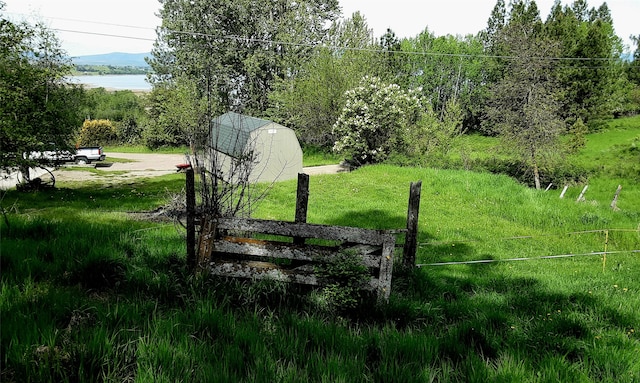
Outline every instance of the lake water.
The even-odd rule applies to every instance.
[[[70,76],[70,82],[87,85],[85,86],[93,88],[101,87],[106,89],[125,90],[136,90],[151,91],[151,85],[146,80],[146,75],[97,75],[93,76]]]

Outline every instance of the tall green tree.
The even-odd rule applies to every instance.
[[[381,69],[379,55],[372,52],[377,46],[372,32],[362,14],[356,12],[348,19],[334,22],[323,40],[324,46],[315,50],[309,60],[302,65],[296,75],[279,81],[275,91],[270,94],[271,107],[268,112],[270,118],[294,129],[303,143],[329,148],[333,145],[335,138],[332,131],[332,126],[338,118],[346,101],[344,92],[355,87],[365,75],[378,74]]]
[[[270,2],[267,7],[263,1],[253,0],[163,0],[160,14],[162,21],[150,63],[155,73],[152,82],[175,81],[187,77],[196,84],[202,95],[217,111],[232,109],[236,111],[260,114],[268,108],[268,95],[276,81],[295,74],[311,52],[310,46],[320,42],[326,31],[326,25],[339,15],[338,0],[305,0],[301,1],[281,0]]]
[[[498,134],[509,148],[517,153],[533,174],[536,188],[540,189],[541,170],[560,147],[559,136],[566,129],[559,114],[560,107],[553,69],[558,52],[558,45],[551,40],[543,38],[539,32],[541,23],[539,17],[531,17],[538,10],[531,5],[523,2],[514,6],[508,24],[499,34],[503,46],[508,48],[508,58],[504,77],[492,86],[485,124],[488,130]]]
[[[479,38],[469,35],[464,37],[448,35],[437,37],[427,29],[415,37],[402,41],[402,50],[405,55],[404,64],[407,68],[402,72],[408,75],[406,79],[398,81],[406,88],[421,88],[423,97],[430,101],[433,111],[437,114],[443,114],[447,105],[452,101],[458,103],[463,110],[467,126],[475,124],[475,120],[480,113],[479,106],[483,97],[485,82],[484,74],[486,59],[482,57],[483,45]]]
[[[70,74],[71,68],[70,61],[53,33],[41,24],[31,25],[25,22],[13,22],[1,14],[0,20],[0,168],[5,169],[26,169],[34,163],[23,157],[23,153],[42,150],[51,143],[59,149],[71,148],[72,140],[82,123],[81,107],[84,100],[84,93],[80,87],[69,83],[65,77]],[[4,8],[5,4],[0,2],[0,13]],[[28,172],[23,172],[25,177],[28,178]]]
[[[629,89],[627,93],[626,108],[624,112],[635,114],[640,113],[640,35],[636,36],[632,35],[631,38],[635,45],[635,49],[631,61],[627,62],[626,67],[626,75],[629,81]]]
[[[160,85],[156,85],[148,97],[147,119],[144,119],[143,140],[146,146],[153,149],[163,147],[188,146],[194,151],[204,135],[209,125],[206,119],[210,114],[207,110],[208,106],[205,99],[201,97],[195,81],[185,78],[173,83],[167,83]]]
[[[495,5],[487,22],[487,28],[479,33],[479,36],[484,46],[485,52],[493,56],[503,54],[499,37],[499,33],[503,30],[506,25],[507,19],[507,10],[504,0],[497,0]]]
[[[379,48],[381,51],[381,75],[386,74],[390,81],[401,83],[405,81],[407,77],[412,74],[407,73],[407,56],[401,52],[402,48],[401,40],[397,37],[394,31],[388,28],[380,39]]]
[[[627,75],[629,80],[636,85],[640,86],[640,35],[635,36],[630,36],[632,40],[635,44],[635,48],[632,59],[627,69]]]
[[[560,44],[561,48],[559,54],[562,64],[556,71],[560,86],[564,89],[562,116],[571,123],[580,118],[591,128],[597,127],[603,119],[611,117],[613,113],[621,108],[624,86],[622,82],[624,67],[621,60],[622,48],[621,39],[615,34],[612,17],[606,3],[597,8],[589,8],[586,0],[575,0],[572,4],[564,6],[557,0],[552,8],[544,27],[546,35]]]

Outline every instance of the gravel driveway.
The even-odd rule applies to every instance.
[[[185,156],[177,154],[151,154],[129,153],[108,153],[104,162],[95,162],[89,165],[68,165],[53,172],[57,181],[76,181],[99,180],[107,180],[120,181],[134,178],[159,176],[174,173],[176,172],[176,165],[180,164],[185,162]],[[99,170],[103,171],[99,174],[87,171],[83,171],[77,168],[84,167],[93,167],[97,165]],[[126,160],[129,162],[111,162],[118,160]],[[108,167],[102,166],[112,164]]]
[[[125,181],[131,179],[142,177],[152,177],[175,173],[177,169],[176,165],[181,164],[186,162],[185,156],[178,154],[151,154],[129,153],[114,153],[108,152],[104,162],[96,162],[89,165],[68,165],[53,172],[57,181]],[[346,170],[338,165],[327,165],[325,166],[307,167],[302,170],[309,175],[330,174],[334,174]],[[101,174],[87,171],[83,171],[77,168],[84,166],[91,168],[97,164]],[[128,160],[130,162],[112,162],[118,159]],[[113,164],[106,168],[99,165]]]

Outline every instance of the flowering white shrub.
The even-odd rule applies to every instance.
[[[346,102],[341,114],[333,127],[333,133],[336,138],[333,149],[337,152],[347,155],[357,164],[375,163],[385,160],[392,151],[404,149],[406,135],[421,118],[423,109],[421,100],[418,95],[411,91],[405,91],[395,84],[386,84],[377,77],[365,76],[361,81],[359,86],[345,93]]]

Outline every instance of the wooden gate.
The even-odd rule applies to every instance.
[[[380,299],[387,300],[390,294],[396,239],[401,233],[405,236],[403,266],[414,267],[415,258],[420,191],[420,182],[411,185],[406,229],[382,230],[312,224],[306,223],[306,216],[308,197],[308,174],[299,174],[295,222],[233,218],[200,217],[196,214],[193,170],[189,169],[187,173],[187,237],[188,261],[191,266],[198,266],[214,275],[259,279],[268,278],[282,281],[312,285],[321,285],[326,282],[316,271],[321,265],[333,262],[337,254],[346,253],[358,257],[360,261],[369,271],[370,278],[363,288],[375,291]],[[196,225],[200,225],[200,234],[197,246],[195,239]]]

